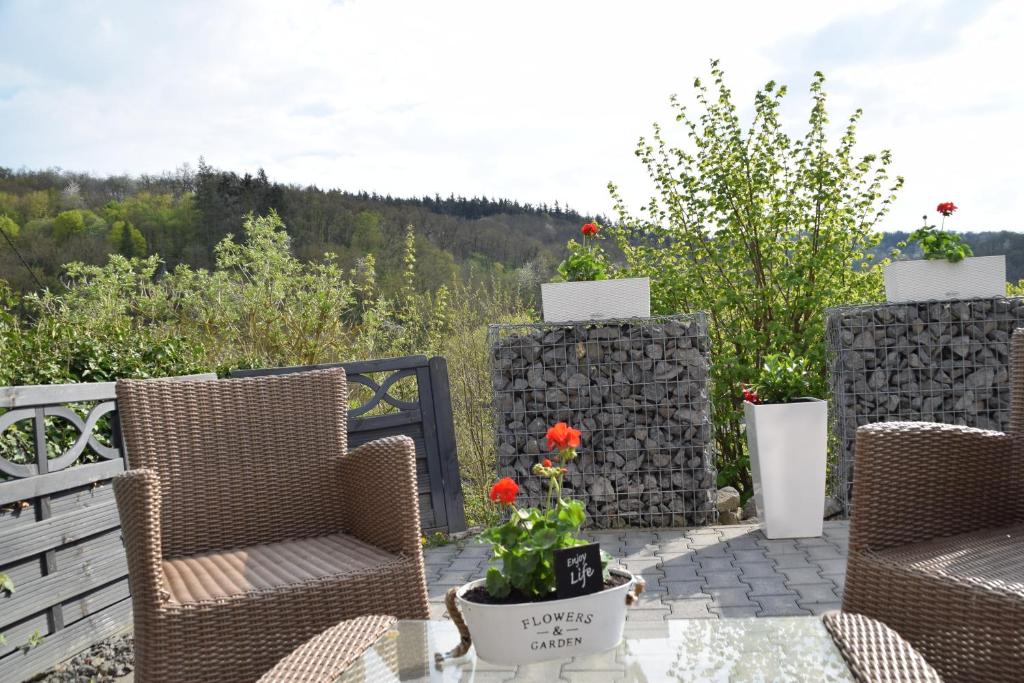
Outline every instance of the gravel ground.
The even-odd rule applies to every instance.
[[[134,638],[130,635],[124,635],[100,642],[70,660],[64,662],[47,672],[32,679],[33,683],[78,683],[82,682],[109,683],[126,683],[133,679],[132,672],[134,662],[132,645]]]

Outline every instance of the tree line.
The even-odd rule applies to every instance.
[[[213,248],[226,235],[236,233],[245,215],[276,211],[288,226],[292,250],[302,260],[317,260],[325,253],[337,254],[339,264],[354,269],[367,254],[374,254],[384,290],[395,290],[399,285],[405,229],[410,224],[417,227],[418,286],[427,291],[449,282],[467,267],[504,276],[524,267],[541,278],[552,273],[565,242],[588,217],[559,202],[536,205],[503,198],[443,196],[403,198],[376,193],[284,184],[270,180],[263,168],[252,174],[215,169],[201,158],[196,168],[186,164],[162,174],[100,176],[57,169],[35,170],[0,168],[0,274],[17,292],[57,286],[63,265],[71,261],[100,265],[113,253],[133,258],[158,254],[168,271],[180,264],[209,269],[213,264]]]

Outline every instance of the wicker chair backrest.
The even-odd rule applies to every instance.
[[[117,382],[118,408],[129,467],[154,469],[160,479],[163,556],[169,558],[332,533],[342,529],[336,462],[347,450],[346,424],[347,396],[344,369],[333,369],[245,379],[193,381],[151,380],[121,380]]]

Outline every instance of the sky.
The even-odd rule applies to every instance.
[[[807,88],[815,70],[823,70],[836,131],[855,108],[865,109],[858,131],[860,153],[892,149],[894,171],[907,181],[883,229],[914,229],[939,201],[955,201],[961,210],[947,226],[960,230],[1024,229],[1021,206],[1024,106],[1024,3],[1016,1],[862,0],[855,2],[688,2],[525,0],[518,2],[250,0],[150,2],[122,1],[0,0],[0,166],[65,169],[106,174],[160,173],[204,157],[214,167],[251,173],[261,166],[276,181],[402,196],[449,193],[566,203],[584,213],[612,215],[607,183],[613,180],[634,209],[648,198],[653,188],[634,152],[637,140],[660,121],[671,139],[684,140],[667,98],[673,93],[690,102],[694,77],[707,76],[711,58],[718,58],[745,116],[758,87],[771,79],[789,86],[783,121],[795,136],[801,134],[809,112]]]

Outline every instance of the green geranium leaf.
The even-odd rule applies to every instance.
[[[508,580],[497,567],[490,567],[487,572],[485,582],[486,589],[489,595],[496,598],[503,598],[509,595],[511,588]]]

